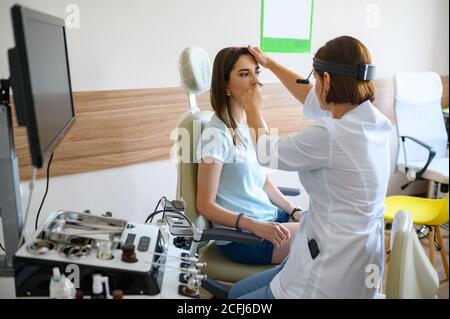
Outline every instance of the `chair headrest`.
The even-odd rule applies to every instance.
[[[441,78],[436,72],[406,72],[396,74],[394,78],[395,92],[395,99],[401,101],[412,104],[425,104],[436,100],[440,100],[442,96],[442,91],[443,91]]]
[[[181,53],[179,59],[179,69],[182,85],[191,93],[196,94],[200,94],[210,89],[212,71],[211,62],[208,53],[204,49],[196,47],[186,47]]]

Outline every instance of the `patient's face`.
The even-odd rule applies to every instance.
[[[230,74],[230,79],[226,87],[231,91],[232,99],[235,99],[240,104],[241,96],[250,89],[256,88],[259,89],[258,83],[260,82],[259,77],[260,69],[258,64],[254,58],[250,55],[242,55],[237,61],[232,70]]]

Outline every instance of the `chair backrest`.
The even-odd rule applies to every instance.
[[[449,193],[446,193],[448,194],[444,197],[440,199],[436,199],[436,201],[438,201],[441,206],[439,213],[432,222],[433,225],[441,225],[449,222]]]
[[[213,113],[208,111],[200,111],[196,104],[195,95],[208,91],[210,89],[212,72],[211,63],[208,54],[204,49],[195,47],[188,47],[181,52],[179,60],[179,69],[181,82],[188,91],[190,110],[184,114],[178,124],[178,144],[177,187],[176,194],[177,198],[183,198],[186,203],[186,215],[199,229],[203,229],[211,227],[210,222],[199,215],[196,206],[197,182],[197,159],[196,152],[201,133],[205,126],[209,121]]]
[[[182,198],[186,203],[186,215],[199,229],[203,229],[211,227],[210,222],[201,216],[198,212],[196,207],[197,185],[197,168],[198,168],[196,152],[197,146],[200,139],[201,133],[205,126],[209,121],[213,113],[208,111],[197,111],[197,112],[186,114],[178,126],[179,131],[178,133],[179,141],[178,147],[180,160],[177,167],[177,198]]]
[[[390,242],[391,250],[391,259],[388,268],[386,291],[386,297],[390,299],[424,299],[436,298],[437,291],[439,287],[439,282],[438,275],[423,249],[413,226],[411,214],[405,211],[398,211],[395,216],[391,231],[391,238]]]
[[[396,74],[394,79],[395,91],[395,112],[397,131],[399,136],[409,136],[414,137],[424,142],[433,147],[436,151],[436,158],[442,158],[446,156],[447,134],[441,106],[442,92],[443,91],[441,79],[439,75],[433,72],[416,72],[414,73],[402,73]],[[428,158],[428,151],[424,148],[409,140],[406,141],[407,147],[407,162],[424,161]],[[403,148],[399,147],[397,163],[400,164],[405,164]]]

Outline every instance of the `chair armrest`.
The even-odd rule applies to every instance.
[[[202,281],[201,286],[204,289],[210,293],[217,299],[228,299],[228,295],[230,288],[230,286],[226,285],[215,280],[210,278],[205,279],[207,280]]]
[[[405,139],[409,139],[422,146],[425,148],[430,152],[435,152],[433,148],[433,147],[418,139],[410,136],[400,136],[400,137],[402,140],[403,143]]]
[[[256,244],[263,239],[251,233],[243,231],[223,228],[208,228],[203,231],[201,237],[200,241],[218,240],[231,241],[246,244]]]
[[[282,187],[278,187],[278,188],[283,195],[288,196],[297,196],[301,194],[301,189],[296,188]]]
[[[426,163],[425,166],[416,173],[416,178],[420,179],[422,175],[427,169],[436,154],[436,151],[429,145],[413,137],[407,136],[400,136],[403,144],[405,141],[405,139],[409,139],[421,146],[427,149],[429,153],[429,155]],[[405,168],[406,173],[408,169],[407,164]]]

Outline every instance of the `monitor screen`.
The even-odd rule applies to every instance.
[[[34,167],[41,167],[46,163],[57,146],[74,122],[75,118],[71,86],[64,20],[19,6],[14,6],[11,10],[16,47],[9,52],[12,88],[18,123],[27,127],[32,163]]]

